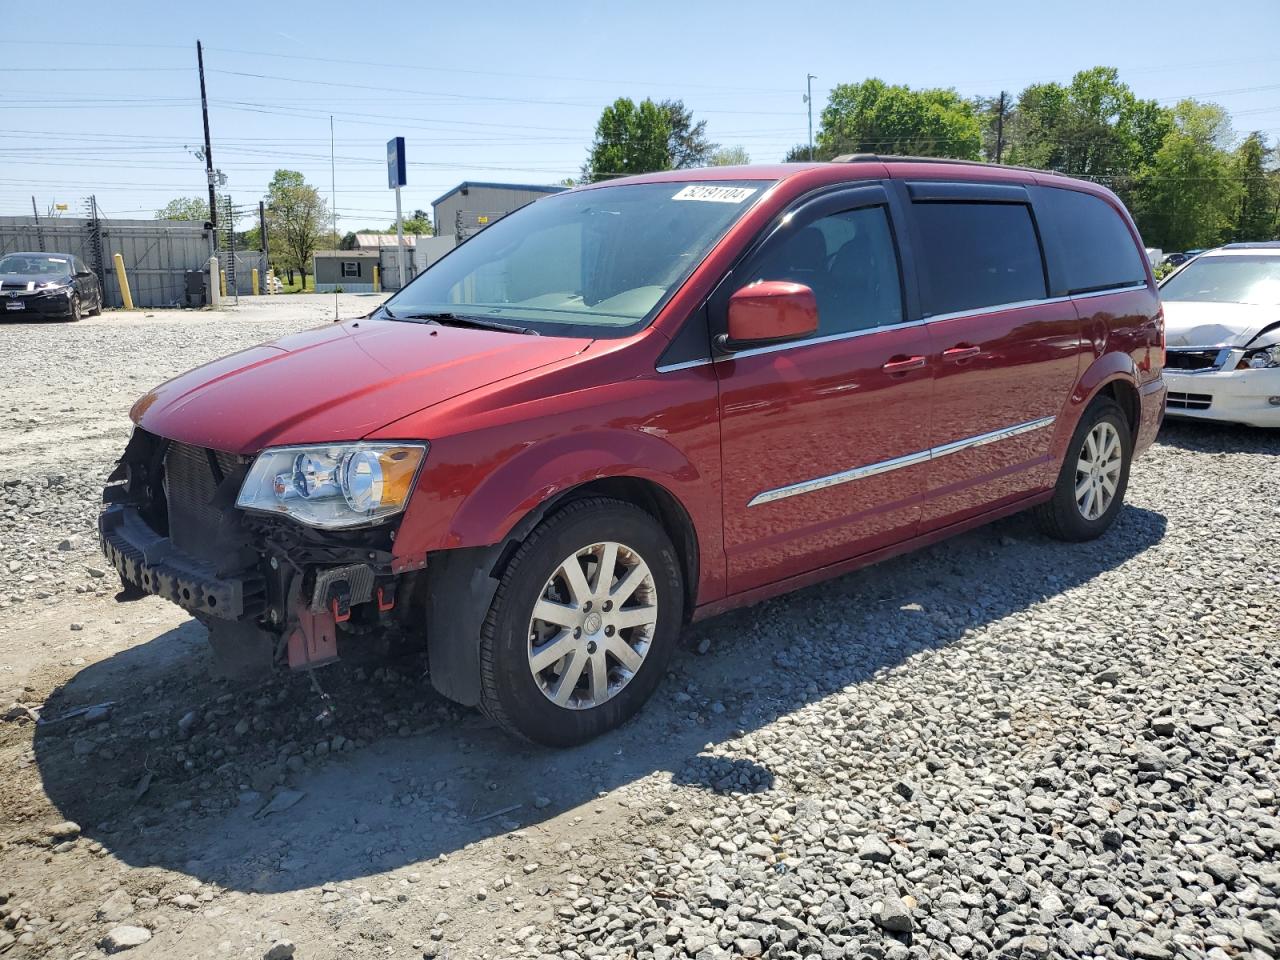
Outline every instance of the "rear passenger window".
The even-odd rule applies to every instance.
[[[762,280],[782,280],[805,284],[813,290],[819,311],[819,337],[899,323],[903,320],[902,292],[898,259],[886,211],[883,207],[866,207],[828,216],[800,228],[781,242],[773,244],[754,265],[747,283]]]
[[[1045,218],[1057,228],[1063,254],[1065,278],[1069,293],[1081,293],[1146,283],[1146,275],[1143,258],[1128,228],[1114,208],[1100,198],[1073,190],[1046,188],[1041,193],[1038,203],[1044,207]]]
[[[1028,206],[1016,203],[976,203],[925,202],[913,204],[912,211],[918,225],[922,248],[923,292],[926,315],[938,315],[1047,297],[1044,267],[1038,239]]]

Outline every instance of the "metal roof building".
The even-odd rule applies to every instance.
[[[452,236],[460,242],[509,213],[547,195],[563,191],[566,187],[560,186],[465,181],[433,201],[433,221],[437,236]]]

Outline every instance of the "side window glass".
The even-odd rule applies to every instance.
[[[1042,193],[1046,214],[1051,217],[1061,240],[1068,293],[1081,293],[1146,283],[1146,273],[1142,253],[1117,211],[1100,198],[1074,190],[1047,188]]]
[[[912,205],[912,214],[918,223],[926,281],[925,314],[937,315],[1046,298],[1047,292],[1043,260],[1029,206],[1015,203],[919,202]]]
[[[766,251],[753,267],[749,281],[782,280],[803,284],[813,289],[819,312],[819,337],[899,323],[903,321],[902,293],[898,258],[885,207],[872,206],[827,216],[804,226]]]

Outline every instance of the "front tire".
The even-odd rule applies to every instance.
[[[1037,523],[1047,535],[1065,541],[1084,541],[1099,537],[1112,525],[1122,506],[1129,474],[1133,445],[1127,418],[1117,403],[1109,397],[1098,397],[1085,412],[1072,437],[1052,498],[1036,510]]]
[[[580,744],[622,724],[639,710],[662,679],[683,621],[684,588],[681,564],[669,537],[653,516],[631,503],[603,498],[575,500],[546,518],[532,531],[507,565],[481,633],[481,710],[510,733],[547,746],[565,747]]]
[[[74,294],[71,299],[69,318],[70,322],[78,322],[82,317],[82,308],[80,298],[78,294]]]

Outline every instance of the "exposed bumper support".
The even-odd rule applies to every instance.
[[[125,583],[146,593],[164,597],[192,612],[232,621],[260,613],[265,587],[260,580],[219,576],[213,565],[189,556],[175,548],[171,540],[153,531],[134,508],[120,504],[110,504],[99,517],[98,526],[103,553]]]

